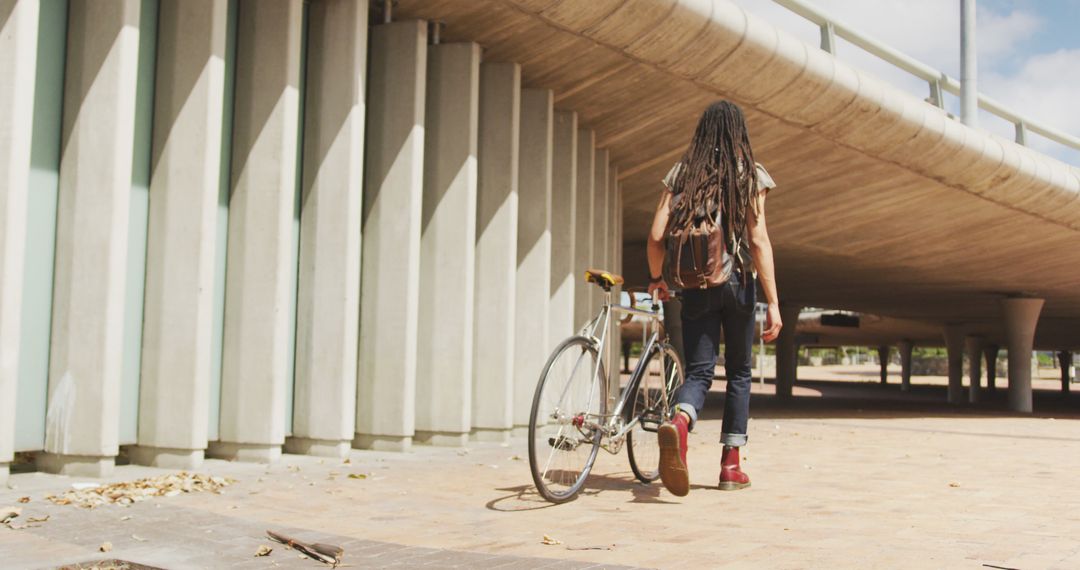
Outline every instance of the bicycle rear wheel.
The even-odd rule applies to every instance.
[[[630,465],[636,478],[645,483],[651,483],[659,478],[659,449],[657,437],[657,430],[662,423],[670,420],[675,390],[684,382],[684,373],[681,361],[674,349],[668,344],[664,344],[644,355],[643,372],[631,405],[628,420],[637,422],[627,435],[627,448]]]
[[[529,424],[529,458],[532,477],[539,493],[548,501],[561,503],[573,499],[581,489],[595,461],[603,433],[600,428],[606,408],[604,381],[605,373],[592,340],[577,335],[566,340],[555,349],[544,368],[534,395]]]

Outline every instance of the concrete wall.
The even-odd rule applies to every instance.
[[[39,16],[39,3],[28,0],[2,0],[0,7],[0,77],[6,78],[0,86],[0,189],[0,263],[0,485],[5,481],[15,448],[16,406],[19,363],[24,253],[24,235],[26,230],[27,198],[31,165],[32,128]]]

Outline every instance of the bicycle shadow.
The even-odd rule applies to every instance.
[[[628,502],[642,504],[678,504],[680,503],[662,499],[661,494],[663,487],[659,482],[648,484],[641,483],[631,473],[608,475],[592,473],[589,477],[584,487],[575,499],[597,496],[603,493],[615,491],[629,491],[632,497]],[[487,509],[500,512],[516,512],[538,510],[559,505],[549,502],[540,495],[533,484],[499,488],[494,490],[511,493],[488,501],[485,505]]]

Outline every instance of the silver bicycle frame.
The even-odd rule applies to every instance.
[[[600,357],[593,371],[593,378],[600,374],[600,364],[611,356],[611,349],[607,340],[612,314],[638,316],[648,319],[648,326],[643,332],[643,341],[648,336],[648,341],[643,343],[642,356],[650,353],[659,343],[660,324],[663,320],[663,315],[658,312],[647,311],[631,306],[612,303],[612,293],[608,290],[605,294],[605,301],[599,314],[582,328],[580,334],[598,345],[598,353]],[[628,400],[630,391],[626,391],[618,401],[614,410],[609,414],[601,414],[607,418],[605,427],[611,429],[620,416]],[[611,389],[611,370],[601,380],[605,393],[605,402]],[[617,439],[633,428],[635,422],[631,421],[617,433],[609,436]],[[590,402],[593,395],[591,392],[589,396]]]

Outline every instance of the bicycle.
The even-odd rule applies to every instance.
[[[651,311],[638,309],[632,290],[630,307],[613,303],[612,288],[623,283],[622,277],[603,271],[587,270],[584,281],[600,286],[604,292],[604,301],[598,314],[575,335],[566,339],[556,347],[544,366],[533,399],[528,430],[530,467],[537,490],[548,502],[561,503],[571,500],[581,491],[601,448],[615,456],[626,445],[631,469],[641,483],[651,483],[659,479],[659,450],[656,433],[660,425],[671,418],[673,392],[684,382],[684,369],[678,354],[661,331],[662,316],[654,299]],[[641,356],[618,400],[614,402],[612,380],[605,371],[603,354],[610,354],[608,334],[613,313],[645,318]]]

